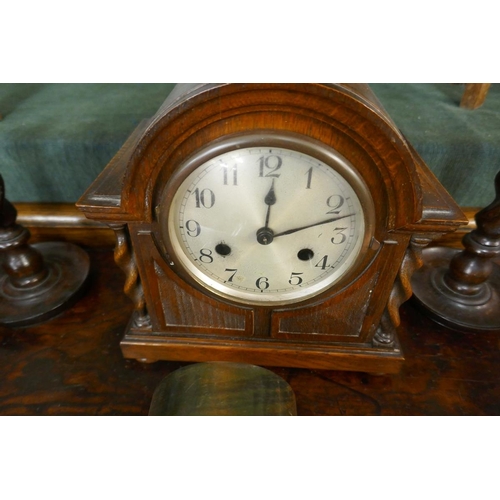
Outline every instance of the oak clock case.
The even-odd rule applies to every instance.
[[[177,85],[153,118],[143,121],[77,204],[87,217],[107,223],[116,233],[115,261],[125,273],[125,290],[135,308],[120,345],[124,356],[145,361],[232,361],[264,365],[396,373],[405,360],[397,335],[400,305],[411,296],[410,276],[421,265],[420,251],[432,240],[465,222],[463,214],[394,124],[366,84],[185,84]]]
[[[284,135],[262,130],[259,134],[230,136],[200,151],[180,166],[161,194],[154,214],[160,229],[156,240],[162,242],[162,255],[173,260],[173,269],[185,279],[205,292],[242,305],[283,306],[308,302],[333,288],[338,289],[366,266],[371,257],[368,251],[373,235],[374,205],[368,188],[357,171],[345,158],[320,143],[292,134]]]

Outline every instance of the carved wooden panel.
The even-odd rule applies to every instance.
[[[215,329],[228,330],[228,334],[234,335],[236,330],[240,330],[240,334],[245,334],[246,320],[244,312],[239,314],[220,309],[208,301],[201,301],[194,298],[192,294],[188,293],[173,281],[168,280],[165,274],[157,262],[154,262],[154,269],[158,279],[159,294],[161,299],[162,309],[165,321],[165,326],[203,327],[206,332]]]
[[[332,342],[343,340],[347,337],[352,337],[355,341],[360,335],[366,313],[379,275],[377,274],[368,281],[366,285],[348,296],[343,296],[340,304],[331,301],[312,308],[308,308],[299,316],[292,314],[283,314],[279,315],[277,331],[272,333],[273,338],[292,340],[298,339],[315,341]]]

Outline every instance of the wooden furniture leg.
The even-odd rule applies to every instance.
[[[484,102],[486,98],[491,83],[467,83],[465,89],[459,106],[468,109],[476,109],[480,107]]]
[[[64,242],[46,242],[29,245],[30,232],[24,227],[16,223],[17,212],[13,205],[6,199],[3,179],[0,174],[0,265],[0,323],[12,327],[19,327],[39,323],[51,318],[73,304],[83,290],[89,271],[89,258],[86,252],[76,245]]]
[[[462,241],[464,247],[463,251],[442,247],[427,248],[423,252],[424,266],[413,275],[412,285],[415,300],[438,323],[462,331],[500,331],[500,266],[493,261],[500,256],[500,171],[495,178],[496,197],[494,201],[474,216],[478,227],[466,235]]]

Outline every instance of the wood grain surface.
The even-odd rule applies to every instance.
[[[395,329],[400,324],[399,306],[411,296],[410,278],[420,264],[421,248],[443,234],[452,232],[467,221],[457,205],[394,124],[367,85],[336,84],[234,83],[181,86],[173,91],[177,98],[170,97],[148,122],[141,123],[76,204],[89,219],[110,224],[117,233],[115,260],[126,276],[125,292],[134,303],[134,317],[121,344],[125,357],[139,360],[226,361],[323,370],[359,370],[372,373],[396,373],[404,360]],[[172,233],[171,217],[178,211],[176,200],[190,176],[198,175],[213,158],[248,148],[281,148],[309,156],[331,167],[351,185],[363,209],[364,228],[357,237],[361,248],[348,266],[330,265],[343,272],[327,287],[327,256],[317,266],[325,273],[292,285],[291,272],[303,267],[299,254],[293,255],[273,282],[270,255],[285,251],[280,245],[267,250],[262,262],[240,275],[241,256],[255,244],[272,243],[272,227],[245,229],[230,225],[221,230],[221,238],[230,238],[238,248],[227,261],[245,281],[231,284],[232,278],[216,277],[215,267],[225,265],[204,229],[196,242],[203,247],[203,257],[196,258],[188,244],[179,243]],[[197,208],[211,208],[217,198],[218,209],[208,214],[223,225],[223,210],[238,207],[241,219],[259,214],[262,208],[273,204],[260,197],[241,203],[243,185],[232,191],[230,203],[222,176],[217,182],[211,206],[197,203]],[[307,210],[307,203],[318,205],[317,193],[311,192],[301,206],[280,204],[291,219],[297,210]],[[257,172],[255,163],[247,185],[258,185],[255,180],[270,175]],[[305,219],[290,234],[316,225],[312,220]],[[302,234],[309,250],[315,240],[310,231]],[[214,266],[205,267],[205,251],[216,254],[208,260]],[[215,227],[208,220],[195,223],[201,227]],[[309,182],[296,192],[312,188]],[[282,174],[271,174],[275,180]]]
[[[122,358],[119,344],[133,308],[132,304],[122,291],[124,276],[114,262],[112,248],[88,248],[91,260],[90,286],[86,295],[72,308],[50,322],[29,328],[15,329],[0,327],[0,415],[147,415],[154,391],[165,376],[186,363],[168,362],[163,361],[148,365]],[[267,367],[285,379],[295,392],[298,415],[500,415],[500,336],[492,333],[476,334],[455,332],[434,324],[410,302],[401,307],[401,323],[398,332],[407,360],[398,375],[374,375],[361,373]]]

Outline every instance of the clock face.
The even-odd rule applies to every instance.
[[[177,261],[199,285],[217,295],[243,304],[272,305],[296,303],[318,295],[341,281],[355,265],[367,244],[368,237],[365,211],[358,195],[362,181],[353,174],[354,169],[339,154],[331,153],[329,163],[298,150],[267,145],[258,145],[229,150],[195,163],[177,182],[175,190],[161,206],[160,223],[163,235],[167,234],[170,249]]]

